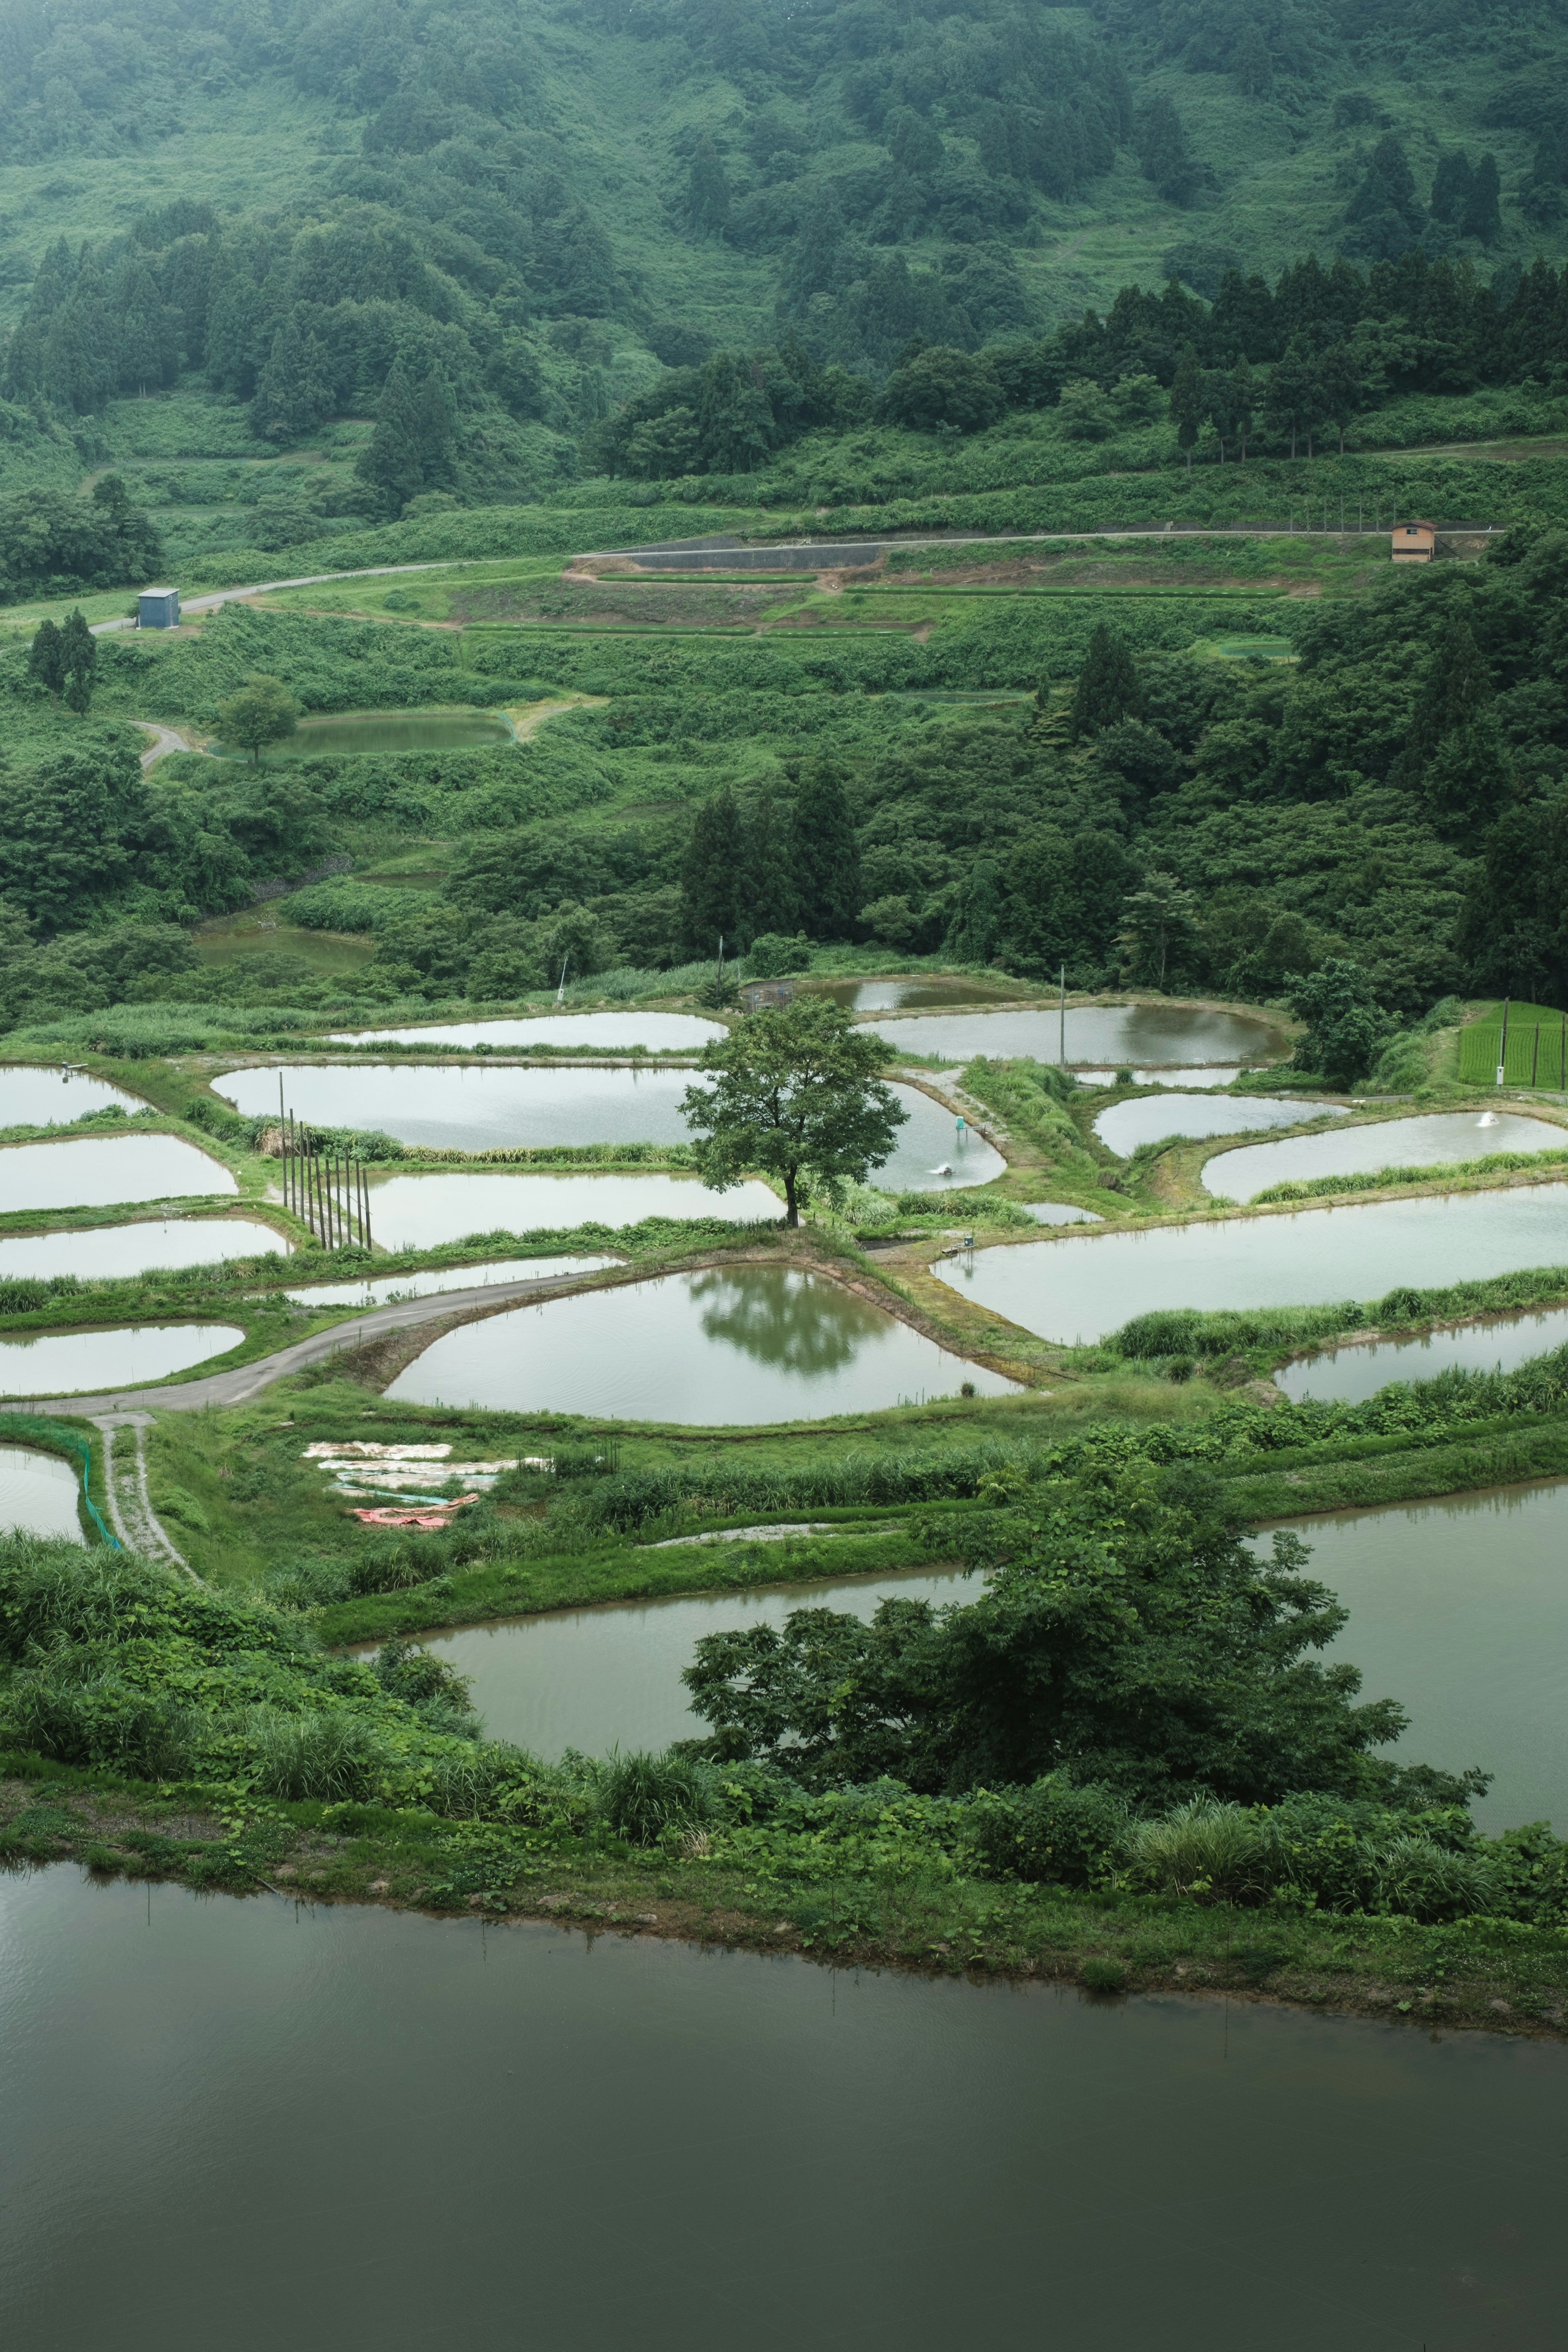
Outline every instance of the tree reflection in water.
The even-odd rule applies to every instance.
[[[690,1295],[700,1304],[704,1335],[734,1347],[758,1361],[801,1377],[821,1375],[845,1368],[861,1349],[885,1336],[890,1320],[879,1309],[851,1296],[832,1281],[785,1268],[751,1266],[731,1273],[718,1268],[689,1276]]]

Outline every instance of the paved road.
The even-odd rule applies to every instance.
[[[91,1417],[145,1410],[197,1411],[210,1404],[226,1406],[245,1402],[281,1378],[379,1337],[471,1308],[563,1294],[583,1278],[579,1276],[524,1279],[446,1292],[370,1310],[352,1322],[341,1324],[244,1366],[178,1384],[102,1393],[24,1401],[6,1399],[5,1410]]]
[[[161,759],[173,753],[187,751],[195,748],[174,730],[156,722],[145,721],[132,721],[137,726],[154,738],[153,746],[142,755],[141,767],[146,773]]]

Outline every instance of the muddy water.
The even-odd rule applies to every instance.
[[[389,1249],[424,1249],[470,1238],[570,1231],[584,1223],[623,1228],[654,1216],[678,1221],[711,1219],[740,1223],[779,1221],[784,1213],[782,1200],[759,1180],[749,1180],[724,1192],[710,1192],[697,1178],[665,1174],[551,1175],[472,1171],[370,1177],[371,1227],[376,1243]]]
[[[958,1392],[964,1382],[983,1396],[1015,1392],[1015,1383],[951,1353],[832,1280],[779,1266],[742,1265],[671,1276],[511,1309],[447,1333],[418,1356],[389,1387],[387,1396],[416,1402],[518,1411],[551,1410],[603,1417],[705,1425],[760,1423],[872,1411]]]
[[[59,1866],[0,1880],[0,2099],[7,2175],[0,2286],[13,2342],[43,2352],[274,2352],[281,2333],[301,2352],[433,2352],[460,2340],[648,2352],[796,2352],[804,2345],[925,2352],[990,2343],[1114,2352],[1560,2352],[1564,2303],[1561,2149],[1568,2050],[1180,1997],[1097,2005],[1070,1990],[859,1972],[612,1931],[588,1938],[544,1923],[507,1926],[110,1883]]]
[[[1499,1152],[1530,1152],[1568,1146],[1568,1129],[1547,1121],[1502,1114],[1468,1112],[1358,1125],[1335,1131],[1245,1147],[1217,1155],[1204,1165],[1200,1180],[1211,1193],[1244,1202],[1276,1183],[1404,1166],[1415,1167],[1463,1161]]]
[[[289,1254],[292,1245],[270,1227],[251,1219],[216,1217],[192,1220],[141,1221],[77,1231],[17,1235],[0,1240],[0,1279],[45,1278],[73,1274],[83,1279],[116,1278],[151,1270]]]
[[[129,1134],[112,1139],[98,1138],[15,1145],[0,1148],[0,1213],[146,1202],[163,1198],[237,1193],[237,1179],[220,1162],[178,1138],[151,1134]]]
[[[572,1013],[462,1024],[331,1033],[331,1042],[369,1044],[374,1042],[444,1045],[470,1050],[481,1044],[516,1052],[544,1045],[596,1053],[627,1051],[640,1045],[651,1051],[694,1051],[727,1032],[722,1024],[693,1015],[628,1009],[616,1012]]]
[[[79,1501],[79,1479],[76,1469],[62,1457],[30,1449],[0,1445],[0,1535],[18,1531],[80,1542],[84,1541]]]
[[[1093,1122],[1095,1134],[1119,1157],[1130,1157],[1140,1146],[1173,1137],[1201,1138],[1303,1124],[1318,1118],[1347,1116],[1342,1106],[1268,1097],[1215,1098],[1175,1094],[1122,1101],[1100,1114]]]
[[[1279,1214],[1000,1246],[942,1260],[932,1271],[974,1302],[1044,1337],[1066,1342],[1100,1340],[1136,1315],[1162,1307],[1229,1308],[1379,1298],[1397,1285],[1435,1286],[1519,1269],[1568,1263],[1568,1186],[1559,1183]]]
[[[241,1328],[217,1324],[185,1324],[170,1326],[141,1326],[68,1333],[47,1333],[32,1339],[12,1338],[0,1342],[0,1395],[13,1397],[42,1396],[130,1387],[165,1379],[237,1346],[245,1336]]]

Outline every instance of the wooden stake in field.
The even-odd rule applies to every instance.
[[[1504,1082],[1510,1000],[1505,999],[1503,1010],[1496,1077],[1496,1084],[1500,1088]]]

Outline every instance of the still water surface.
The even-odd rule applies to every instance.
[[[32,1339],[12,1339],[0,1342],[0,1396],[41,1396],[130,1386],[164,1379],[237,1346],[245,1336],[240,1328],[216,1324],[184,1324],[173,1326],[141,1326],[69,1333],[49,1333]]]
[[[1069,1007],[1066,1016],[1066,1060],[1120,1066],[1268,1060],[1284,1050],[1282,1034],[1263,1021],[1173,1007]],[[879,1020],[868,1024],[902,1053],[940,1055],[961,1063],[977,1055],[1029,1056],[1052,1064],[1061,1058],[1059,1015],[1052,1009],[992,1012]]]
[[[426,1640],[425,1647],[467,1676],[489,1736],[514,1742],[539,1757],[554,1759],[569,1746],[590,1755],[645,1748],[661,1750],[676,1739],[701,1737],[709,1726],[690,1712],[680,1673],[694,1661],[697,1639],[710,1633],[782,1623],[793,1610],[824,1608],[869,1621],[883,1600],[892,1596],[943,1602],[977,1597],[980,1578],[922,1570],[910,1574],[782,1586],[638,1603],[615,1604],[488,1623]]]
[[[0,1279],[47,1278],[73,1274],[84,1280],[122,1277],[153,1269],[214,1265],[228,1260],[291,1253],[291,1244],[270,1227],[254,1220],[217,1217],[189,1220],[142,1221],[75,1231],[20,1235],[0,1240]]]
[[[372,1279],[306,1286],[281,1294],[294,1302],[309,1306],[374,1307],[396,1300],[484,1287],[515,1281],[552,1279],[590,1273],[622,1262],[601,1255],[491,1260],[468,1266],[453,1266]]]
[[[1065,1988],[938,1981],[533,1924],[506,1926],[89,1881],[65,1865],[0,1879],[0,2084],[5,2207],[0,2290],[14,2342],[44,2352],[275,2352],[281,2334],[300,2352],[431,2352],[470,2338],[580,2351],[798,2352],[801,2346],[948,2352],[956,2345],[1045,2345],[1058,2352],[1560,2352],[1568,2284],[1562,2228],[1563,2048],[1176,1997],[1099,2005]]]
[[[1328,1654],[1362,1667],[1363,1699],[1393,1696],[1407,1709],[1411,1725],[1391,1755],[1457,1770],[1475,1764],[1496,1775],[1491,1790],[1475,1808],[1476,1820],[1490,1832],[1544,1818],[1568,1834],[1568,1748],[1562,1732],[1568,1712],[1568,1484],[1557,1482],[1471,1494],[1430,1504],[1314,1517],[1295,1527],[1313,1551],[1308,1573],[1331,1587],[1350,1611],[1350,1623]]]
[[[567,1013],[461,1024],[331,1033],[331,1042],[434,1044],[470,1049],[481,1044],[520,1051],[540,1045],[578,1048],[585,1052],[626,1051],[640,1044],[653,1051],[696,1051],[710,1040],[726,1034],[724,1025],[689,1014],[630,1010],[585,1013]]]
[[[75,1468],[62,1457],[8,1445],[0,1447],[0,1533],[19,1530],[42,1536],[84,1542],[79,1507],[79,1479]]]
[[[1505,1372],[1568,1343],[1568,1310],[1559,1310],[1494,1318],[1418,1337],[1355,1343],[1300,1360],[1274,1373],[1275,1384],[1290,1398],[1361,1402],[1394,1381],[1407,1382],[1429,1379],[1447,1370]]]
[[[237,1192],[237,1180],[226,1167],[187,1142],[165,1135],[132,1134],[112,1139],[86,1139],[15,1145],[0,1149],[0,1212],[10,1213],[33,1208],[100,1206],[174,1197]]]
[[[1138,1086],[1157,1086],[1172,1087],[1216,1088],[1226,1087],[1241,1074],[1240,1066],[1220,1064],[1182,1068],[1138,1068],[1131,1074]],[[1110,1087],[1116,1083],[1117,1072],[1110,1069],[1094,1070],[1079,1067],[1073,1073],[1079,1085]]]
[[[374,753],[387,755],[436,751],[477,749],[515,741],[514,733],[504,719],[483,711],[468,709],[430,709],[420,711],[368,712],[308,717],[300,721],[293,736],[267,751],[266,761]],[[226,751],[219,745],[213,747],[219,757],[248,758],[248,754]]]
[[[1074,1204],[1043,1202],[1019,1204],[1027,1214],[1042,1224],[1098,1223],[1105,1222],[1100,1214]]]
[[[1230,1150],[1205,1161],[1199,1179],[1211,1193],[1242,1201],[1276,1183],[1404,1166],[1415,1167],[1460,1162],[1499,1152],[1532,1152],[1568,1145],[1568,1130],[1548,1121],[1489,1112],[1430,1116],[1373,1123]]]
[[[1142,1313],[1165,1307],[1234,1308],[1381,1297],[1394,1286],[1437,1286],[1514,1270],[1568,1264],[1568,1186],[1559,1183],[1462,1195],[1434,1195],[1403,1201],[999,1246],[940,1261],[931,1271],[978,1304],[1048,1339],[1093,1343]]]
[[[0,1066],[0,1127],[68,1124],[87,1114],[117,1106],[132,1113],[146,1108],[144,1103],[122,1089],[81,1072],[63,1075],[58,1068],[21,1066]]]
[[[567,1231],[589,1223],[621,1228],[655,1216],[677,1221],[711,1219],[737,1223],[776,1222],[784,1214],[782,1200],[759,1180],[751,1179],[724,1192],[712,1192],[696,1178],[665,1174],[563,1175],[475,1172],[370,1176],[372,1229],[376,1243],[389,1249],[420,1249],[498,1233],[512,1234]]]
[[[1302,1124],[1315,1118],[1347,1115],[1341,1106],[1265,1097],[1219,1099],[1177,1094],[1123,1101],[1100,1113],[1093,1122],[1095,1135],[1117,1156],[1128,1158],[1141,1146],[1171,1137],[1199,1138]]]
[[[983,1396],[1015,1393],[1017,1384],[955,1356],[833,1281],[784,1267],[747,1265],[677,1275],[511,1309],[447,1333],[415,1359],[385,1392],[393,1400],[515,1411],[550,1410],[616,1418],[711,1425],[769,1423],[885,1409],[904,1402],[955,1394],[965,1381]]]
[[[687,1144],[692,1138],[678,1107],[689,1087],[711,1084],[689,1069],[648,1067],[529,1067],[406,1064],[289,1065],[281,1072],[287,1109],[310,1124],[381,1130],[408,1145],[462,1150],[631,1142]],[[280,1070],[269,1066],[226,1074],[213,1087],[248,1117],[277,1109]]]

